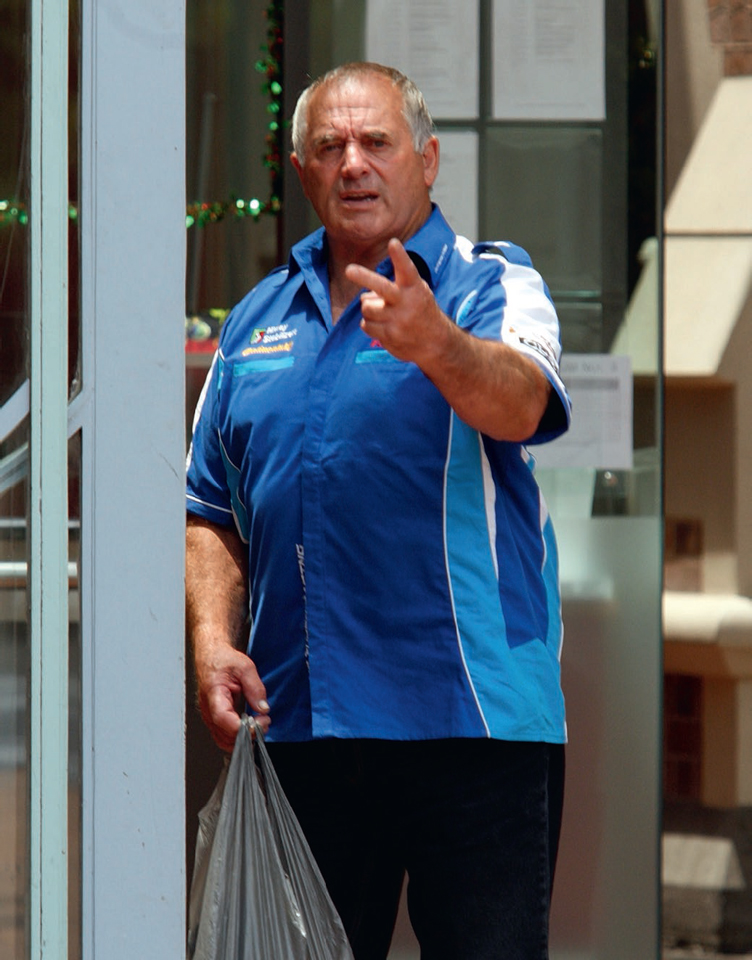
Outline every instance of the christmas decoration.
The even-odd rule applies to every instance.
[[[270,99],[266,109],[269,115],[265,137],[266,149],[263,162],[269,173],[269,196],[265,199],[254,197],[246,199],[233,195],[228,200],[195,202],[189,203],[186,209],[186,227],[206,226],[220,221],[227,217],[259,219],[264,214],[275,215],[280,212],[282,205],[283,175],[283,134],[285,123],[281,118],[282,106],[282,60],[284,9],[284,0],[273,0],[266,9],[267,27],[266,43],[261,46],[263,55],[255,64],[256,70],[264,75],[262,90]],[[0,199],[0,227],[13,224],[26,225],[29,219],[27,203],[12,199]],[[77,206],[70,204],[68,210],[69,219],[75,221],[78,215]]]

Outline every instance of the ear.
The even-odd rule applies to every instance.
[[[308,198],[308,193],[306,187],[305,169],[303,165],[300,161],[296,153],[292,152],[290,156],[290,160],[298,175],[305,196]]]
[[[427,142],[422,155],[424,166],[424,180],[426,187],[430,188],[433,184],[438,174],[439,166],[439,143],[437,138],[433,135]]]

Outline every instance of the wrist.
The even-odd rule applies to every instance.
[[[431,335],[422,346],[421,353],[415,361],[425,375],[435,383],[442,381],[456,369],[463,369],[463,341],[466,335],[456,326],[452,320],[437,307],[437,317],[431,328]]]

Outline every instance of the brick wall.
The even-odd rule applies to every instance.
[[[713,43],[723,47],[724,55],[724,76],[733,76],[752,75],[752,0],[708,0],[710,35]]]

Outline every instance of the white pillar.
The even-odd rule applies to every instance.
[[[184,523],[185,97],[185,13],[183,0],[82,0],[81,142],[82,376],[82,626],[83,664],[83,955],[86,960],[178,957],[185,952],[184,755],[184,639],[183,616]]]

